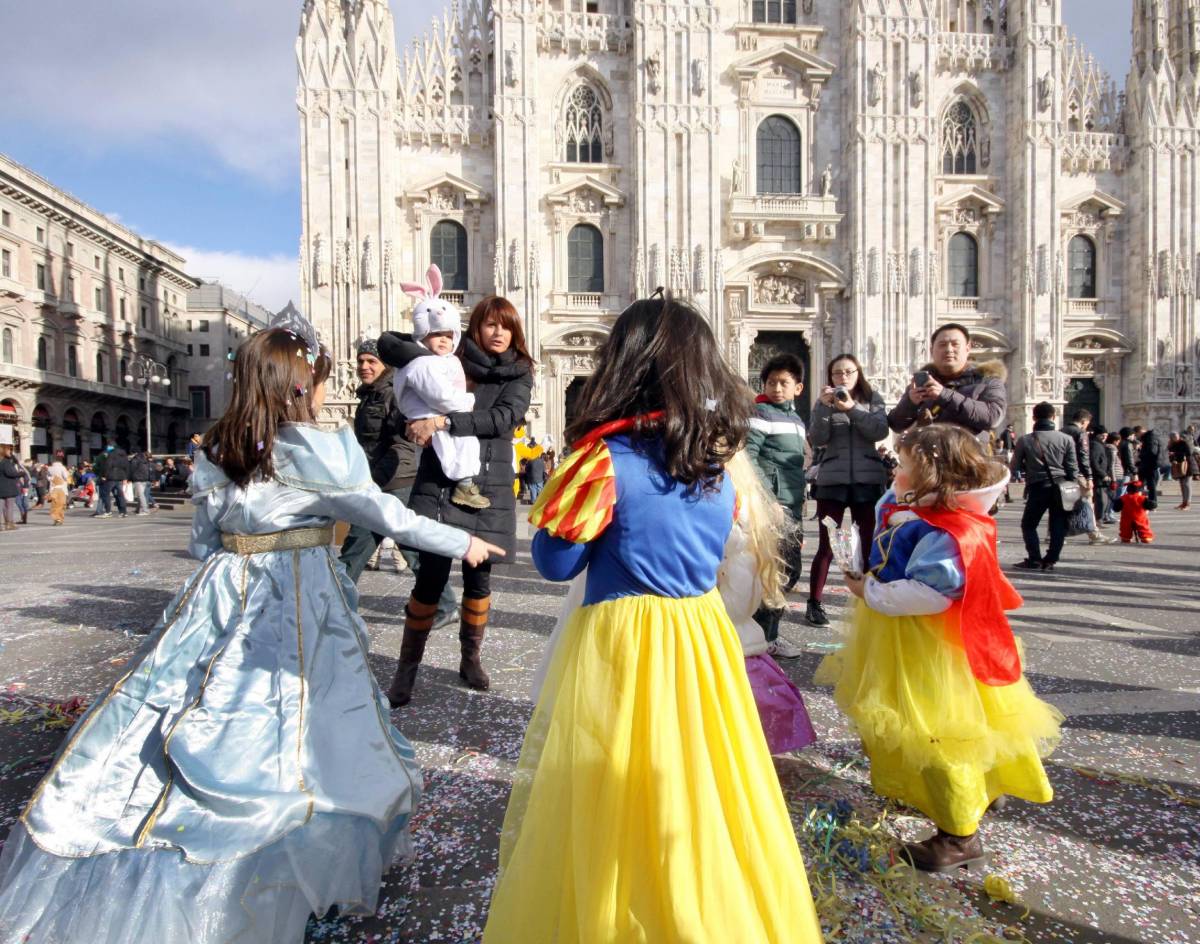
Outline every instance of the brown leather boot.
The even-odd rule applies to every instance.
[[[921,842],[905,844],[901,853],[916,868],[923,871],[941,873],[954,871],[960,868],[969,870],[987,865],[988,857],[976,832],[968,836],[956,836],[939,829],[935,835]]]
[[[398,665],[391,685],[387,693],[389,703],[393,709],[407,705],[410,701],[417,673],[437,610],[436,604],[424,604],[411,597],[407,604],[404,630]]]
[[[491,681],[482,665],[480,655],[490,608],[490,596],[479,599],[463,598],[459,639],[460,637],[461,658],[459,675],[473,690],[488,690]]]

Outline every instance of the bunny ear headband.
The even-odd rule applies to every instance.
[[[443,285],[442,273],[436,264],[432,264],[426,272],[426,285],[408,282],[401,282],[400,287],[405,293],[419,300],[434,299],[440,296]]]

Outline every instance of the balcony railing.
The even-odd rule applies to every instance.
[[[602,303],[603,297],[601,293],[568,293],[566,297],[566,304],[568,308],[587,310],[598,310],[602,308]]]
[[[735,237],[754,239],[765,237],[767,226],[778,223],[799,224],[801,239],[827,241],[837,238],[837,227],[844,217],[836,211],[836,197],[795,194],[735,194],[731,199],[730,213]]]
[[[632,22],[629,16],[569,11],[545,10],[538,23],[538,46],[544,50],[559,48],[566,50],[626,52],[632,36]]]
[[[1003,37],[988,33],[943,32],[937,35],[935,42],[938,66],[943,70],[961,70],[970,71],[982,68],[1006,69],[1011,62],[1012,48]]]
[[[448,301],[460,309],[464,307],[466,293],[462,291],[443,291],[439,296]]]
[[[953,297],[948,299],[950,312],[973,312],[978,311],[980,303],[980,299],[976,297]]]
[[[1099,303],[1098,299],[1068,299],[1067,306],[1068,315],[1075,316],[1088,317],[1097,315],[1099,310]]]

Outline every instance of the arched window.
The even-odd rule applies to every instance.
[[[948,289],[949,295],[953,297],[979,297],[978,263],[978,245],[976,239],[968,233],[960,232],[952,237],[949,244]]]
[[[975,174],[977,166],[977,135],[976,120],[971,108],[964,102],[960,101],[952,105],[946,114],[943,124],[943,174]]]
[[[1096,248],[1091,239],[1082,235],[1077,235],[1070,240],[1068,253],[1069,271],[1069,297],[1079,299],[1093,299],[1097,298],[1096,259]]]
[[[767,118],[759,125],[757,133],[757,192],[761,194],[773,193],[802,194],[802,154],[800,133],[794,123],[785,117],[775,115]]]
[[[69,376],[74,377],[78,377],[78,365],[77,346],[72,344],[67,346],[67,363]]]
[[[595,90],[585,85],[580,85],[571,93],[566,110],[564,135],[566,143],[565,161],[575,163],[603,163],[602,130],[602,115],[599,97]]]
[[[121,358],[119,365],[119,374],[117,379],[121,386],[126,386],[128,382],[124,379],[128,373],[128,360],[125,358]]]
[[[48,349],[47,340],[43,335],[37,339],[37,368],[41,370],[49,370]]]
[[[101,383],[105,382],[104,356],[102,352],[98,352],[96,355],[96,382]]]
[[[568,238],[568,291],[578,293],[599,293],[604,292],[603,237],[599,230],[591,225],[581,224],[573,227]]]
[[[0,347],[0,355],[4,363],[13,363],[14,357],[13,331],[9,328],[4,328],[2,338],[2,347]]]
[[[442,273],[446,290],[465,292],[468,284],[467,235],[465,228],[456,221],[442,220],[434,226],[431,235],[430,257],[432,262],[438,266]]]

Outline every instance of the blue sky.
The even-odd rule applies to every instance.
[[[296,256],[300,230],[294,48],[302,0],[191,0],[182,4],[155,0],[0,0],[0,22],[6,36],[23,38],[4,47],[5,93],[0,99],[0,150],[127,226],[184,252],[193,275],[216,278],[276,310],[297,292]],[[1063,0],[1064,20],[1122,85],[1128,65],[1130,0]],[[392,0],[400,49],[426,30],[432,18],[446,8],[442,0]]]

